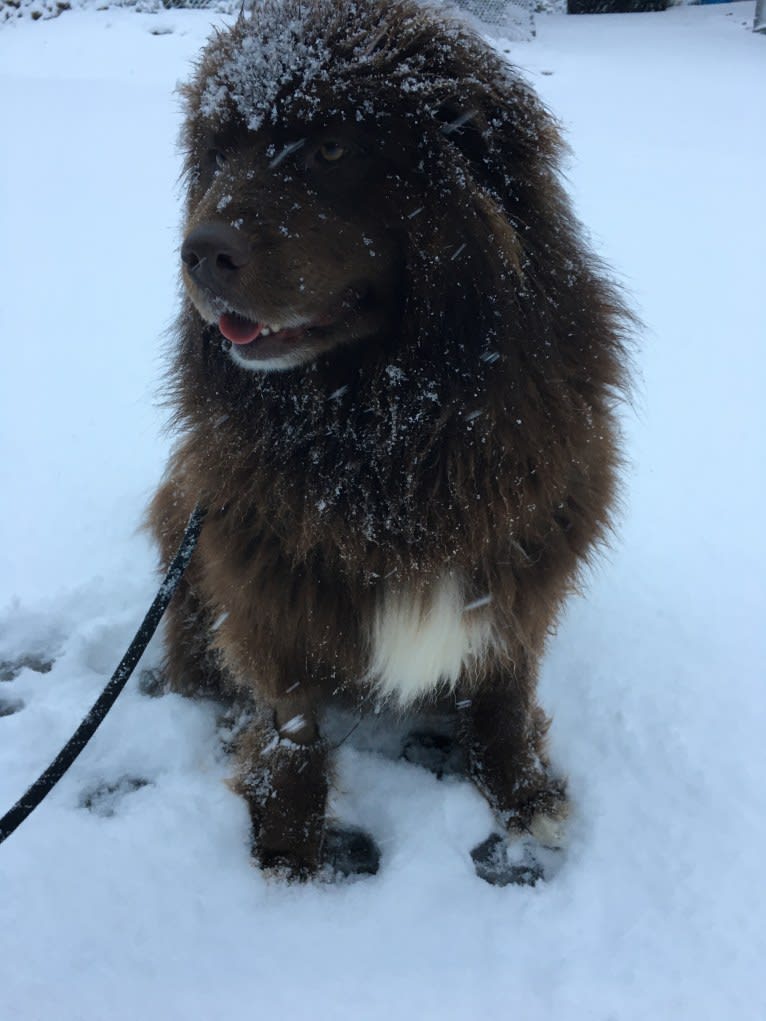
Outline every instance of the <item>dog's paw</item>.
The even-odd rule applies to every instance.
[[[314,878],[327,883],[356,876],[373,875],[377,873],[380,861],[380,851],[371,836],[361,829],[334,825],[324,831],[318,857],[310,856],[303,852],[285,849],[254,847],[254,857],[261,870],[267,877],[281,881],[306,882]]]
[[[542,846],[551,849],[559,850],[565,847],[567,838],[568,804],[564,801],[558,811],[537,813],[530,821],[527,828],[532,837]]]
[[[471,854],[477,876],[495,886],[518,885],[534,885],[544,877],[543,869],[530,850],[520,842],[510,842],[499,834],[491,834],[488,838],[474,848]]]
[[[307,860],[300,856],[285,850],[260,848],[256,846],[252,850],[253,862],[267,879],[283,883],[294,882],[301,883],[310,881],[317,876],[319,869],[318,863],[313,860]]]
[[[321,854],[323,869],[330,871],[333,876],[349,877],[356,875],[376,875],[380,864],[380,850],[370,835],[361,829],[350,827],[331,826],[325,831]]]
[[[519,810],[501,818],[511,840],[530,836],[542,847],[553,849],[561,849],[566,846],[567,840],[570,805],[566,795],[566,788],[562,781],[552,780],[549,786],[537,792],[531,800]]]
[[[536,799],[540,808],[530,816],[517,816],[507,821],[506,835],[492,834],[471,852],[477,875],[492,885],[534,885],[540,881],[549,880],[557,873],[563,862],[563,849],[566,843],[569,806],[563,789],[556,786],[543,797]]]
[[[434,731],[415,731],[408,735],[402,749],[401,757],[412,764],[420,766],[432,772],[440,779],[445,775],[455,775],[465,773],[465,755],[459,744],[452,736]]]
[[[561,866],[561,851],[545,847],[529,836],[522,838],[505,837],[494,833],[472,850],[471,855],[477,876],[492,885],[499,886],[515,885],[534,886],[539,882],[552,879]]]

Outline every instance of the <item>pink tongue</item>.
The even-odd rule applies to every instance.
[[[263,325],[234,314],[226,313],[219,318],[219,329],[225,338],[236,344],[248,344],[257,338],[263,329]]]

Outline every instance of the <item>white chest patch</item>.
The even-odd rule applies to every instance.
[[[368,676],[381,696],[394,698],[401,707],[438,689],[442,692],[452,690],[465,670],[473,673],[494,651],[500,651],[502,644],[496,635],[491,613],[491,600],[487,597],[466,605],[460,578],[448,574],[436,585],[422,593],[407,593],[400,590],[389,590],[385,592],[376,610],[371,629],[371,656]]]

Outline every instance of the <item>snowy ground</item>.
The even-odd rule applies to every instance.
[[[513,55],[566,124],[575,154],[568,174],[580,213],[632,292],[649,329],[639,358],[641,392],[625,423],[631,459],[620,539],[583,598],[573,602],[545,662],[544,699],[552,714],[555,761],[568,773],[577,808],[566,862],[552,882],[532,888],[491,888],[475,877],[467,852],[490,830],[489,812],[470,786],[344,747],[337,812],[373,830],[383,847],[383,871],[374,878],[339,887],[270,885],[249,865],[245,806],[228,790],[214,707],[140,695],[133,681],[94,741],[42,808],[0,850],[0,1017],[5,1021],[205,1021],[223,1018],[402,1019],[763,1020],[766,898],[762,857],[766,843],[764,637],[764,340],[766,39],[749,33],[754,7],[747,3],[645,15],[542,19],[534,42],[513,45]],[[111,672],[153,593],[154,554],[136,528],[169,446],[153,396],[161,369],[162,332],[173,314],[178,238],[175,84],[208,31],[211,13],[70,13],[46,23],[18,22],[0,32],[0,136],[4,140],[0,199],[3,359],[0,380],[0,660],[39,656],[0,690],[0,812],[9,806],[64,742]]]

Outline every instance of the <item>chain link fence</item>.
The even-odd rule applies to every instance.
[[[76,9],[104,9],[110,7],[125,7],[141,12],[153,13],[172,8],[205,9],[225,14],[235,15],[241,8],[242,0],[0,0],[0,21],[18,17],[29,17],[35,20],[55,17],[65,11]],[[534,10],[566,10],[566,0],[453,0],[446,0],[444,7],[464,14],[477,23],[477,27],[514,39],[529,39],[534,33]]]
[[[705,2],[705,0],[443,0],[443,7],[461,12],[482,31],[514,40],[529,39],[534,36],[534,20],[536,14],[553,13],[606,13],[661,10],[679,3]],[[234,15],[241,9],[242,0],[0,0],[0,22],[19,17],[28,17],[34,20],[53,18],[65,11],[76,9],[105,9],[111,7],[125,7],[141,12],[155,13],[169,8],[203,9]],[[766,0],[756,0],[753,31],[766,34]]]

